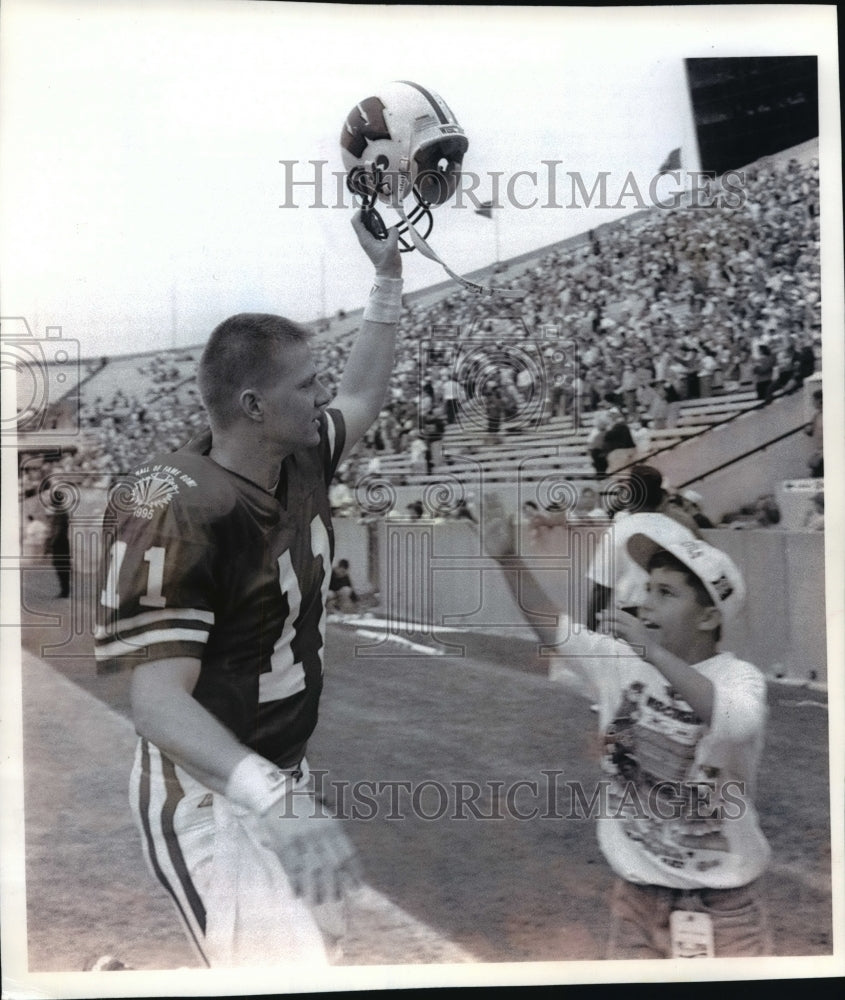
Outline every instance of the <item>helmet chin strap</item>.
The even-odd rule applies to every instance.
[[[402,224],[397,227],[399,232],[400,252],[409,252],[415,249],[413,241],[409,243],[404,237],[411,224],[415,227],[422,224],[426,227],[422,234],[416,232],[417,237],[423,240],[427,239],[433,228],[433,218],[430,207],[427,203],[420,201],[412,210],[409,215],[407,224]]]
[[[520,290],[503,289],[495,287],[485,286],[469,280],[458,274],[451,269],[416,230],[412,222],[408,217],[401,202],[393,206],[399,215],[415,248],[424,256],[440,264],[449,276],[460,285],[477,294],[492,295],[513,299],[522,299],[527,293]]]

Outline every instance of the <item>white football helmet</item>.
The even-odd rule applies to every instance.
[[[468,147],[467,137],[450,109],[439,95],[411,81],[397,81],[384,86],[378,93],[359,102],[349,113],[341,131],[340,142],[348,189],[363,200],[364,207],[383,230],[383,224],[373,208],[376,199],[396,208],[413,192],[417,205],[410,219],[426,214],[431,229],[430,207],[443,204],[451,198],[458,185],[463,157]]]
[[[396,210],[401,222],[397,227],[401,252],[414,250],[439,263],[450,277],[467,289],[479,293],[521,298],[526,294],[524,290],[486,287],[461,276],[451,269],[426,241],[433,226],[431,208],[446,203],[456,192],[460,178],[463,158],[468,148],[468,139],[448,105],[436,93],[410,81],[395,81],[381,88],[378,93],[359,102],[349,113],[341,131],[340,142],[347,186],[354,195],[361,199],[362,219],[372,234],[381,239],[387,239],[388,231],[375,205],[378,200]],[[403,202],[412,193],[416,203],[411,211],[406,212]],[[417,230],[421,220],[426,227],[424,233]]]

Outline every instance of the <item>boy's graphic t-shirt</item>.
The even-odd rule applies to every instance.
[[[755,781],[762,750],[766,717],[766,681],[759,669],[724,652],[694,666],[715,685],[712,723],[706,726],[657,669],[637,656],[629,646],[611,637],[586,631],[574,634],[564,622],[557,649],[562,655],[551,664],[551,679],[573,685],[598,704],[600,730],[603,738],[601,773],[594,802],[600,848],[614,871],[626,881],[685,889],[735,887],[749,883],[764,872],[771,850],[761,829],[754,803]]]

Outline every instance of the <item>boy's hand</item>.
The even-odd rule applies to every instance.
[[[402,274],[402,266],[401,257],[398,246],[398,230],[394,227],[390,228],[386,239],[378,239],[369,230],[364,223],[361,210],[357,210],[352,219],[352,226],[363,249],[374,265],[377,274],[383,277],[392,278],[400,278]]]
[[[644,659],[649,660],[649,651],[656,645],[653,632],[648,629],[638,617],[620,609],[607,609],[597,614],[597,631],[613,635],[636,649]]]
[[[496,559],[516,554],[516,546],[515,529],[512,517],[505,512],[500,497],[496,494],[488,494],[483,499],[481,505],[481,531],[482,543],[487,554]]]
[[[544,529],[553,529],[568,526],[568,520],[566,512],[562,510],[560,511],[548,511],[544,512],[536,511],[532,511],[528,518],[530,538],[535,543],[539,541],[542,537],[542,533]]]

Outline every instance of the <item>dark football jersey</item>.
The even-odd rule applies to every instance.
[[[202,660],[194,697],[251,749],[285,768],[299,761],[315,726],[322,683],[322,654],[325,626],[324,604],[330,576],[334,546],[327,489],[343,450],[345,431],[340,411],[329,410],[323,419],[320,444],[285,458],[275,496],[209,459],[210,435],[141,466],[112,492],[104,524],[105,560],[96,639],[97,669],[104,671],[175,657],[192,657]]]

